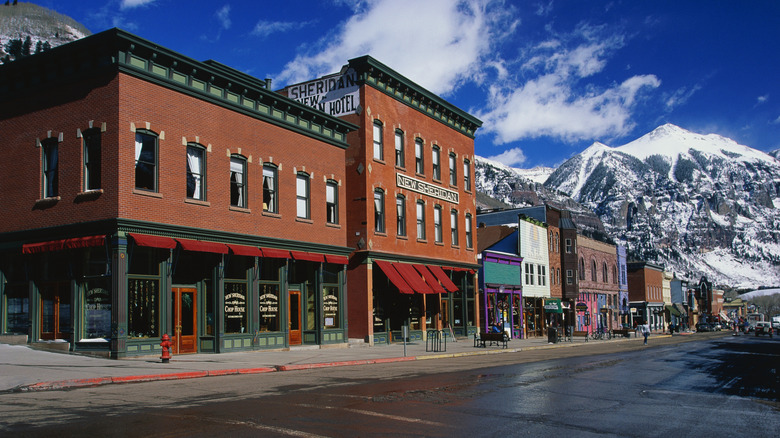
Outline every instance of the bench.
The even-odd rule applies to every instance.
[[[507,344],[510,339],[506,332],[500,333],[475,333],[474,338],[474,347],[484,347],[493,345],[495,343],[496,346],[503,344],[503,348],[508,348]]]
[[[589,332],[587,331],[578,331],[574,330],[572,334],[572,337],[581,337],[585,338],[586,343],[587,342],[589,338]]]
[[[623,329],[616,329],[614,330],[613,331],[613,336],[617,337],[622,335],[622,336],[626,338],[630,338],[630,332],[633,330]]]

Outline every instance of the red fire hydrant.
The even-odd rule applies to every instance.
[[[168,363],[171,357],[171,351],[170,349],[172,345],[170,338],[167,333],[162,336],[162,342],[159,344],[162,348],[162,356],[160,357],[163,363]]]

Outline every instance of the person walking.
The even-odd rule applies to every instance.
[[[644,324],[640,327],[642,327],[642,332],[644,339],[644,345],[647,345],[647,342],[650,331],[648,324]]]

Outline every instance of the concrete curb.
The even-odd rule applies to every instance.
[[[18,386],[10,392],[30,392],[73,389],[100,386],[110,384],[135,383],[171,380],[177,380],[210,377],[304,370],[334,367],[363,365],[463,357],[510,353],[544,349],[578,347],[588,345],[588,343],[561,342],[561,343],[518,348],[514,348],[472,351],[455,353],[438,353],[414,356],[367,359],[314,363],[279,365],[268,367],[198,371],[128,376],[106,377],[42,382]],[[614,339],[613,341],[621,341],[640,340],[641,338]],[[654,335],[655,338],[670,337],[672,335]]]

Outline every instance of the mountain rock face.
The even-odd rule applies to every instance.
[[[769,155],[717,135],[701,135],[667,124],[624,146],[613,148],[597,143],[561,165],[544,184],[546,189],[561,192],[595,212],[603,223],[608,234],[628,246],[630,258],[658,263],[688,279],[705,275],[717,284],[742,287],[780,284],[780,161]]]
[[[82,38],[91,34],[88,29],[71,18],[35,4],[19,2],[18,4],[0,4],[0,62],[6,62],[13,61],[21,50],[24,55],[32,54],[44,48],[52,48]]]

